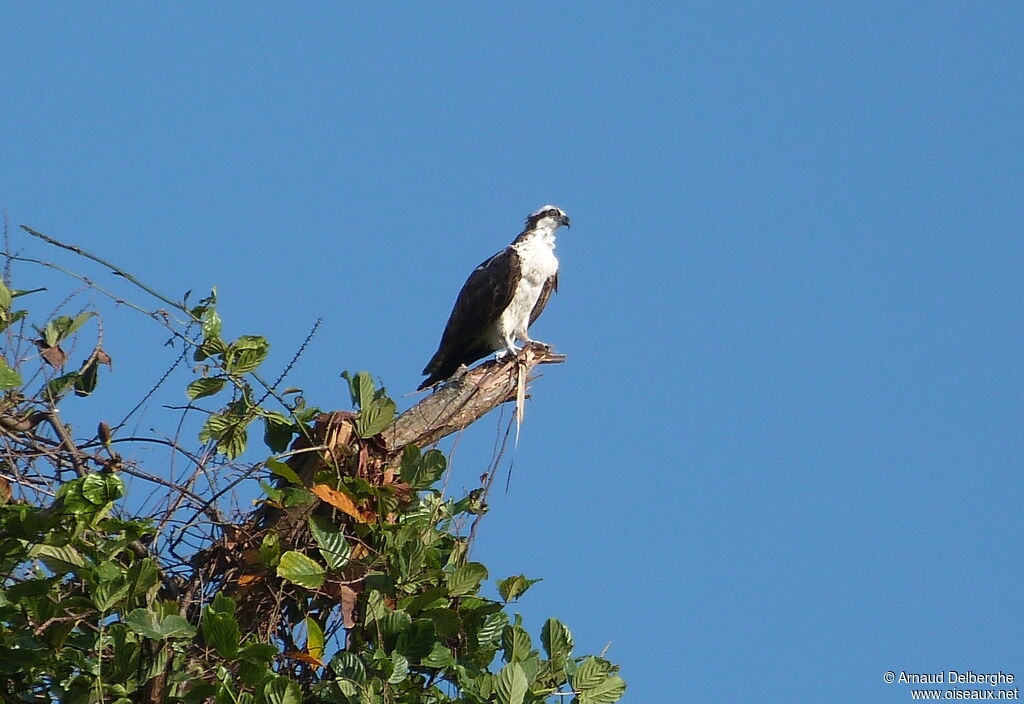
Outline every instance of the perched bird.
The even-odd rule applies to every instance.
[[[468,365],[494,352],[505,354],[517,354],[516,339],[529,344],[528,328],[542,312],[558,283],[558,261],[554,254],[556,229],[571,226],[570,220],[563,210],[551,205],[545,205],[527,217],[524,229],[508,247],[483,262],[472,272],[460,291],[443,333],[439,347],[422,372],[429,377],[418,387],[424,389],[448,378],[462,365]]]

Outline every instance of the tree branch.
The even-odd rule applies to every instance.
[[[449,382],[402,414],[382,434],[388,451],[393,454],[400,453],[404,446],[413,443],[421,447],[432,445],[443,438],[468,426],[502,403],[515,399],[519,375],[524,374],[527,379],[537,365],[565,362],[565,355],[556,354],[542,345],[528,345],[515,357],[485,363],[467,372],[460,378]]]

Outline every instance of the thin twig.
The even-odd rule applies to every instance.
[[[183,347],[181,353],[171,366],[165,372],[157,382],[131,410],[124,416],[120,422],[113,427],[112,432],[116,433],[120,429],[124,426],[127,422],[156,392],[165,382],[185,358],[188,352],[188,347]],[[188,334],[189,330],[187,327],[185,333]]]
[[[22,229],[34,236],[54,246],[64,249],[91,260],[107,268],[116,275],[120,276],[157,299],[189,316],[192,320],[199,321],[184,304],[168,298],[141,282],[138,278],[121,268],[75,245],[67,244],[41,233],[23,224]]]
[[[79,477],[84,477],[88,473],[85,467],[79,450],[72,439],[66,428],[58,418],[59,410],[55,408],[46,415],[46,419],[60,439],[66,451],[69,456],[73,467],[76,473]]]
[[[318,318],[302,343],[289,362],[281,373],[271,386],[276,389],[291,371],[317,332],[322,323],[322,318]],[[269,390],[257,401],[256,405],[260,407],[270,394]]]
[[[120,472],[161,485],[174,490],[194,500],[198,506],[202,506],[205,513],[215,522],[222,522],[223,518],[218,510],[214,507],[204,505],[206,499],[188,489],[175,483],[127,465],[122,465],[119,469]]]
[[[487,471],[487,477],[481,494],[479,500],[481,508],[481,512],[477,514],[471,526],[470,533],[467,542],[466,555],[468,556],[474,542],[479,524],[484,514],[483,509],[486,504],[486,500],[492,486],[497,473],[497,469],[506,450],[509,437],[514,419],[514,417],[510,419],[505,431],[500,450]]]

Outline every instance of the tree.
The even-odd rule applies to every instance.
[[[123,423],[98,422],[95,435],[82,439],[59,413],[66,398],[93,394],[112,359],[103,345],[98,309],[40,319],[21,305],[39,290],[13,288],[11,262],[32,262],[80,280],[93,293],[127,303],[80,274],[6,251],[8,265],[0,287],[0,330],[5,336],[0,369],[0,696],[4,701],[124,702],[499,702],[503,704],[550,701],[612,704],[626,689],[616,666],[602,657],[575,655],[571,631],[557,619],[547,619],[536,639],[510,609],[535,581],[519,574],[497,581],[498,600],[482,594],[490,572],[468,555],[497,467],[489,467],[479,488],[462,497],[445,496],[437,485],[446,470],[446,457],[432,445],[508,400],[522,408],[528,376],[534,365],[561,361],[544,349],[529,346],[517,358],[482,364],[403,413],[367,372],[346,374],[354,410],[322,413],[298,393],[260,375],[270,344],[260,335],[224,339],[215,291],[195,304],[161,295],[119,267],[26,227],[28,234],[110,269],[163,307],[126,303],[167,330],[179,355],[172,371],[194,360],[184,417],[206,414],[195,444],[159,436],[126,436]],[[134,446],[157,444],[188,464],[188,473],[169,476],[128,459]],[[126,496],[124,474],[152,483],[158,500],[141,502]],[[231,511],[233,494],[257,483],[260,498],[252,511]],[[68,350],[88,339],[89,354],[75,367]],[[248,433],[261,425],[268,456],[260,455]]]

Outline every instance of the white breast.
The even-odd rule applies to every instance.
[[[549,235],[548,237],[534,237],[513,246],[521,258],[521,277],[511,302],[501,318],[499,331],[503,338],[526,340],[530,316],[539,298],[545,284],[558,271],[558,261],[554,254],[554,237]]]

